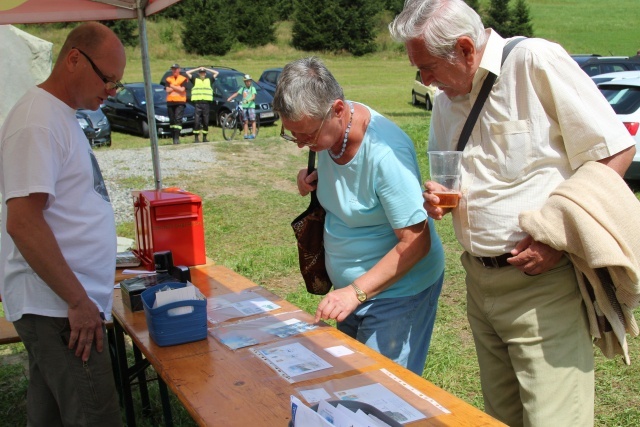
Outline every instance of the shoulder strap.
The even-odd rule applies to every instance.
[[[457,151],[463,151],[470,136],[482,108],[494,84],[497,77],[494,73],[489,73],[486,78],[480,90],[476,100],[463,127],[457,146]],[[504,46],[501,64],[503,64],[512,49],[520,42],[527,37],[518,37],[512,39]]]

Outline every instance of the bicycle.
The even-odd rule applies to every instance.
[[[237,104],[234,109],[225,117],[221,125],[224,139],[228,141],[234,138],[238,130],[242,131],[244,126],[243,119],[243,110],[241,106],[240,101],[236,100],[231,100]],[[257,116],[255,121],[256,127],[255,136],[257,137],[259,130],[260,126],[260,122]],[[250,122],[248,126],[251,126]]]

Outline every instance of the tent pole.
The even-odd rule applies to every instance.
[[[152,161],[154,173],[155,190],[162,190],[162,182],[159,161],[158,140],[156,123],[155,118],[155,110],[148,50],[146,26],[146,22],[142,0],[137,0],[136,4],[136,8],[138,20],[139,38],[141,46],[141,56],[143,71],[144,84],[146,100],[147,116],[149,120],[148,126],[149,130],[149,135],[152,153]]]

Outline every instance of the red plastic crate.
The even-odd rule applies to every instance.
[[[148,190],[133,193],[136,230],[136,244],[137,248],[134,252],[146,269],[155,271],[155,265],[153,256],[154,252],[171,250],[174,265],[192,266],[206,264],[202,207],[201,197],[176,187],[159,190]]]

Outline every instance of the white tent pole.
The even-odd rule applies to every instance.
[[[143,71],[143,76],[146,100],[147,115],[148,119],[149,135],[152,153],[152,161],[154,173],[155,189],[162,190],[162,183],[159,158],[157,129],[156,125],[154,100],[152,88],[152,80],[150,68],[146,28],[146,21],[144,12],[144,8],[141,4],[144,0],[137,0],[136,7],[138,20],[139,36],[141,47],[141,56]]]

